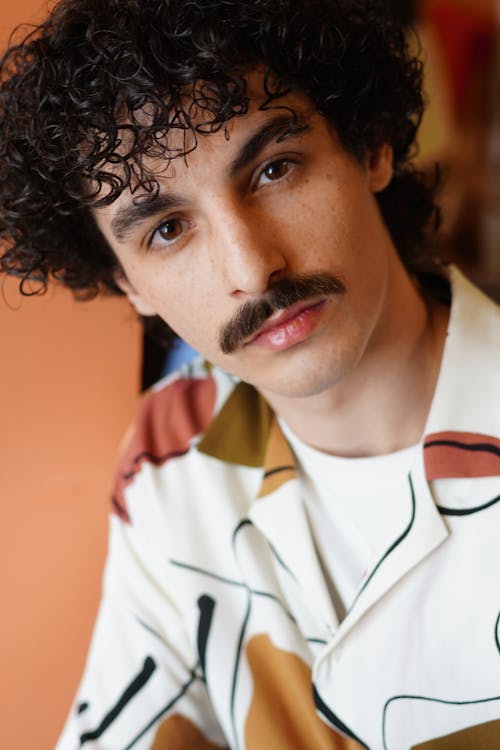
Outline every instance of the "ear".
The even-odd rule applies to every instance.
[[[379,192],[386,188],[392,180],[393,174],[393,148],[388,144],[384,144],[369,156],[367,165],[370,187],[373,193]]]
[[[152,307],[135,288],[128,279],[122,270],[117,270],[114,275],[114,280],[116,284],[126,295],[138,314],[145,316],[152,316],[156,315],[156,311]]]

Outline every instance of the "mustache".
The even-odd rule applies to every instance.
[[[257,333],[259,329],[275,312],[286,308],[298,302],[319,296],[327,297],[341,294],[345,292],[345,286],[339,278],[328,274],[307,275],[280,279],[258,300],[248,301],[237,311],[233,317],[221,330],[219,334],[219,344],[221,351],[225,354],[230,354],[240,347],[245,340]]]

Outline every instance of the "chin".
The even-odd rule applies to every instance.
[[[328,364],[324,362],[319,365],[312,360],[297,366],[288,366],[283,368],[276,378],[261,386],[255,386],[264,393],[274,394],[275,396],[292,399],[304,399],[316,396],[333,388],[342,380],[349,368],[340,367],[338,362]]]
[[[263,388],[261,392],[267,391],[281,397],[291,399],[304,399],[316,396],[333,388],[336,382],[329,381],[293,382],[288,381],[284,383],[277,384],[276,387]]]

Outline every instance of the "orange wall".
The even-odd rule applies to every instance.
[[[80,677],[99,596],[101,574],[105,554],[109,491],[120,438],[132,417],[138,387],[139,333],[137,324],[123,299],[75,303],[67,292],[56,289],[43,298],[19,300],[16,286],[9,281],[2,289],[11,306],[0,300],[1,377],[0,486],[0,586],[2,591],[0,697],[2,720],[2,747],[18,750],[51,749],[54,745]]]
[[[21,299],[14,281],[9,279],[0,289],[0,587],[2,594],[0,625],[1,660],[0,683],[1,747],[16,750],[52,750],[80,678],[97,605],[106,544],[109,490],[120,439],[132,417],[139,385],[140,329],[125,300],[109,299],[77,304],[65,290],[53,289],[43,298]],[[35,19],[39,0],[0,0],[0,41],[17,22]]]

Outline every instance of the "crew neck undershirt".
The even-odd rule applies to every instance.
[[[408,520],[409,471],[419,449],[419,444],[388,454],[371,457],[347,458],[331,455],[312,448],[297,437],[281,418],[279,423],[296,457],[303,498],[316,547],[325,573],[339,622],[352,604],[363,580],[404,528]]]

